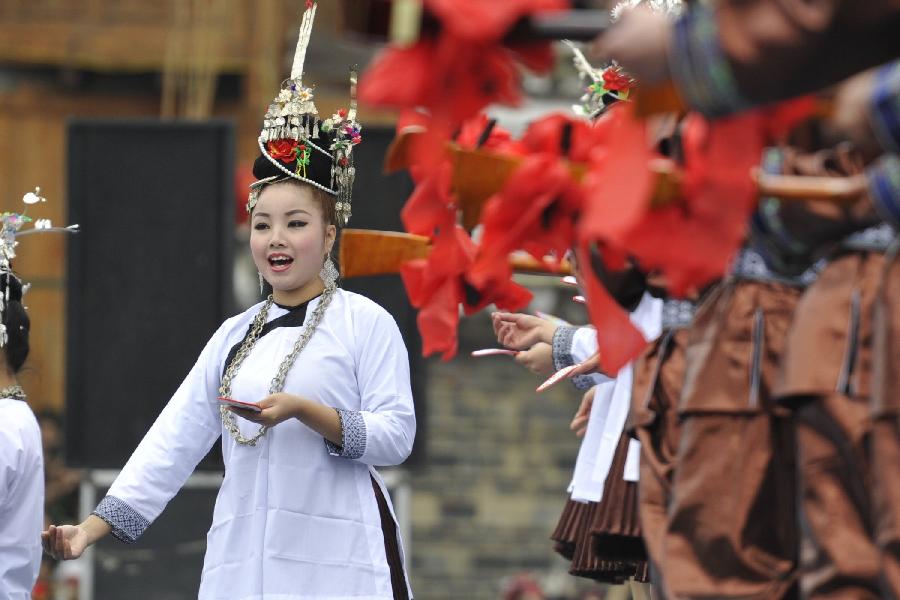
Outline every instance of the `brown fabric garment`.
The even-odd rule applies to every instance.
[[[757,104],[792,97],[836,83],[857,72],[882,63],[900,55],[900,2],[896,0],[868,0],[864,2],[849,0],[721,0],[715,3],[719,37],[724,52],[732,67],[738,88],[745,98]]]
[[[900,386],[900,295],[900,261],[896,260],[896,248],[888,255],[875,306],[875,344],[873,362],[872,401],[871,468],[873,525],[876,543],[880,553],[881,590],[885,598],[900,599],[900,476]]]
[[[555,542],[554,550],[568,560],[572,560],[575,552],[576,542],[579,537],[579,531],[587,526],[581,524],[585,522],[589,505],[568,499],[562,513],[555,530],[551,535],[551,540]]]
[[[874,329],[872,323],[876,290],[881,279],[884,262],[883,254],[868,252],[849,252],[830,261],[818,278],[803,295],[798,304],[796,315],[789,332],[776,392],[782,398],[794,396],[826,395],[839,392],[862,398],[869,398],[871,391],[872,350]]]
[[[595,553],[590,532],[590,525],[599,503],[581,503],[570,500],[566,504],[557,526],[551,537],[555,542],[554,549],[565,558],[572,561],[569,571],[572,575],[596,580],[600,582],[618,584],[633,578],[638,581],[648,581],[648,570],[646,562],[631,562],[622,560],[602,558]]]
[[[756,598],[770,600],[788,597],[794,590],[797,542],[794,507],[794,443],[792,425],[787,412],[774,404],[771,391],[799,290],[781,284],[728,280],[712,291],[695,316],[686,353],[685,379],[679,407],[682,425],[674,473],[664,549],[666,595],[673,598]]]
[[[555,543],[554,549],[563,556],[571,561],[570,574],[608,583],[621,583],[632,578],[638,582],[648,581],[649,573],[637,515],[637,492],[635,483],[623,481],[622,475],[626,459],[629,438],[623,434],[614,456],[601,502],[580,503],[568,499],[556,528],[551,536]]]
[[[849,252],[832,260],[805,293],[798,304],[797,315],[789,333],[778,391],[784,401],[798,406],[796,413],[798,466],[798,507],[801,525],[801,591],[808,598],[877,598],[878,561],[874,538],[870,496],[868,439],[871,431],[870,402],[874,330],[873,321],[875,298],[884,265],[883,254],[868,252]]]
[[[671,492],[671,477],[674,466],[680,433],[677,406],[684,377],[686,347],[689,335],[688,328],[665,332],[644,354],[636,363],[634,369],[635,384],[632,401],[632,413],[636,427],[633,434],[641,443],[640,479],[638,483],[638,506],[641,529],[649,559],[654,567],[653,583],[663,589],[666,570],[664,546]]]
[[[896,244],[884,257],[878,286],[873,305],[873,315],[874,326],[871,394],[873,418],[900,416],[900,339],[900,261],[898,257],[900,246]]]
[[[871,445],[872,457],[872,487],[873,497],[872,508],[876,541],[879,552],[879,565],[881,593],[884,598],[900,599],[900,479],[897,475],[900,471],[900,422],[895,416],[877,419],[873,424]]]
[[[796,412],[796,424],[799,510],[801,527],[800,584],[804,598],[824,599],[829,598],[879,599],[878,582],[878,554],[873,541],[868,474],[869,467],[867,437],[871,429],[869,401],[838,394],[817,397],[799,406]]]
[[[631,438],[623,432],[613,457],[608,476],[605,483],[603,497],[593,513],[590,529],[594,551],[599,557],[612,560],[626,560],[630,562],[645,562],[647,557],[643,541],[638,513],[637,482],[626,481],[623,477]]]
[[[629,437],[623,433],[616,448],[600,502],[589,503],[582,526],[578,533],[570,573],[574,575],[591,578],[603,582],[620,583],[632,577],[641,582],[647,580],[646,554],[641,536],[637,513],[637,484],[623,480],[624,467],[627,457]]]
[[[370,477],[379,511],[384,539],[385,551],[390,572],[394,600],[409,600],[408,590],[404,573],[402,559],[399,546],[396,524],[380,487],[374,478]]]

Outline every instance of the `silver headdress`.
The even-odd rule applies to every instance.
[[[577,46],[568,40],[563,40],[573,52],[573,63],[581,79],[588,84],[584,95],[580,98],[581,104],[572,107],[575,114],[592,119],[596,118],[614,103],[628,99],[635,82],[614,62],[604,68],[596,68],[591,65]],[[611,11],[612,21],[618,20],[625,11],[642,6],[649,8],[656,12],[663,12],[672,19],[680,14],[682,7],[682,0],[625,0],[618,3]]]
[[[641,6],[645,6],[656,12],[663,12],[670,16],[675,17],[681,13],[682,9],[682,0],[624,0],[617,3],[611,11],[612,20],[615,21],[620,18],[624,11]]]
[[[303,82],[304,61],[311,35],[317,4],[308,0],[304,12],[290,76],[282,83],[280,91],[267,110],[258,142],[261,153],[275,169],[273,173],[261,177],[252,185],[247,207],[248,211],[252,210],[264,185],[288,177],[309,183],[335,197],[335,206],[339,222],[342,226],[350,219],[352,188],[355,176],[352,152],[353,146],[361,142],[361,127],[356,120],[357,106],[356,95],[357,73],[354,67],[350,73],[350,109],[342,109],[326,119],[320,120],[314,101],[312,88],[305,86]]]
[[[35,233],[59,232],[74,233],[78,231],[78,225],[71,225],[67,227],[54,227],[49,219],[42,219],[34,220],[25,214],[29,205],[46,202],[45,198],[40,195],[41,189],[37,186],[34,192],[26,193],[23,197],[23,202],[26,206],[26,210],[21,213],[7,212],[0,214],[0,278],[5,278],[5,292],[0,295],[0,347],[4,347],[8,341],[8,334],[6,326],[5,310],[10,298],[10,277],[21,283],[23,295],[28,289],[29,285],[25,283],[13,272],[11,262],[16,256],[17,239],[22,236]],[[33,223],[33,227],[26,229],[22,228],[29,223]]]

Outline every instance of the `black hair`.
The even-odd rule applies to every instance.
[[[30,347],[29,342],[30,320],[22,301],[23,289],[21,281],[14,274],[0,274],[0,294],[4,299],[4,308],[2,318],[2,324],[6,326],[7,342],[3,348],[9,368],[16,374],[20,371],[28,356]]]

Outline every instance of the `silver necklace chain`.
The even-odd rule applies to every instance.
[[[0,389],[0,398],[8,398],[17,400],[26,401],[27,397],[21,385],[16,384]]]
[[[292,350],[283,360],[269,387],[269,395],[283,391],[287,374],[298,356],[306,346],[320,324],[336,290],[337,285],[331,285],[326,287],[317,306],[294,345]],[[230,397],[232,381],[242,363],[255,345],[266,322],[269,311],[275,300],[271,294],[262,308],[255,318],[250,332],[243,342],[224,374],[219,389],[219,396]],[[224,405],[220,405],[220,412],[222,423],[234,439],[241,445],[255,446],[257,441],[266,434],[268,426],[261,426],[256,434],[248,438],[243,436],[232,412]]]

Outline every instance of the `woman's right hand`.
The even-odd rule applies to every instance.
[[[78,525],[50,525],[47,531],[42,533],[42,543],[44,551],[55,559],[60,560],[69,560],[79,558],[90,543],[88,532],[82,527]]]
[[[494,312],[492,316],[492,324],[499,343],[508,348],[519,350],[527,350],[540,342],[552,344],[557,325],[549,320],[535,316],[519,313]]]
[[[576,436],[581,437],[585,435],[597,386],[593,386],[583,396],[581,403],[570,425],[570,429],[575,432]]]

